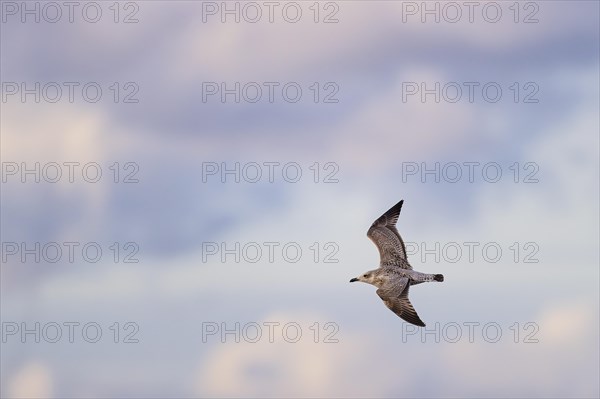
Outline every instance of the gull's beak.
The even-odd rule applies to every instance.
[[[353,278],[348,282],[354,282],[359,281],[357,278]]]

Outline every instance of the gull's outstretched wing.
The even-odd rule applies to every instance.
[[[425,323],[421,320],[408,298],[410,284],[408,284],[408,278],[403,277],[399,279],[399,282],[390,288],[381,288],[376,291],[380,298],[382,299],[386,306],[402,319],[412,324],[419,326],[424,327]]]
[[[399,216],[403,201],[403,199],[386,212],[373,223],[367,232],[367,236],[374,242],[378,249],[380,254],[380,265],[393,265],[412,270],[412,268],[407,261],[405,245],[395,226]]]

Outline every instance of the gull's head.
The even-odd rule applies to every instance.
[[[376,275],[375,271],[369,271],[362,274],[357,277],[351,279],[350,282],[354,282],[358,281],[374,285],[376,285]]]

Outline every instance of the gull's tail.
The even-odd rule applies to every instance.
[[[435,274],[434,276],[434,280],[439,282],[443,282],[444,280],[444,276],[441,274]]]

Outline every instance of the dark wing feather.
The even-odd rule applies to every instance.
[[[406,280],[403,285],[402,292],[398,295],[398,290],[380,289],[376,291],[387,307],[404,320],[412,324],[419,326],[424,327],[425,323],[421,320],[408,298],[409,289],[410,285],[407,278],[404,278],[400,280]]]
[[[407,269],[412,269],[407,260],[405,245],[395,225],[398,219],[403,202],[403,199],[381,216],[372,224],[366,235],[374,242],[378,249],[380,254],[380,265],[395,265]]]

